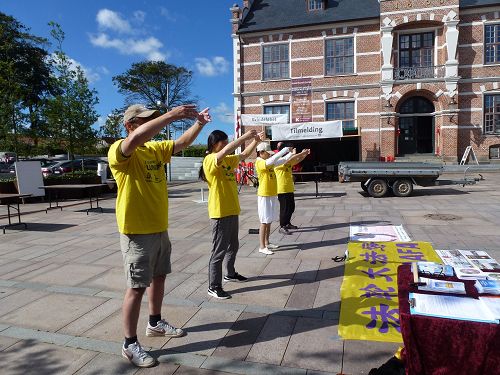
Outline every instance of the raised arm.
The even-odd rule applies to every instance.
[[[134,129],[121,144],[121,151],[124,156],[130,156],[138,146],[142,145],[160,132],[164,127],[173,122],[183,119],[193,119],[198,117],[198,113],[196,109],[195,105],[184,105],[175,108],[168,112],[141,125]]]
[[[173,153],[177,153],[181,151],[190,145],[194,141],[201,131],[206,124],[211,121],[211,117],[209,113],[209,108],[205,108],[205,109],[196,115],[196,120],[194,124],[175,141]]]
[[[225,156],[232,154],[237,148],[244,144],[247,140],[255,138],[257,136],[257,132],[254,130],[250,130],[242,135],[241,137],[229,143],[221,150],[216,154],[217,162],[217,164],[223,160]]]
[[[305,159],[306,156],[310,154],[310,149],[305,149],[299,153],[292,156],[287,162],[293,165],[300,163],[301,161]]]
[[[280,165],[286,163],[287,158],[281,158],[285,155],[290,152],[290,148],[288,147],[284,147],[282,150],[268,158],[267,160],[266,158],[266,166],[267,166],[274,165],[272,166]],[[280,164],[277,164],[277,162],[282,160],[283,159],[285,161]]]
[[[240,155],[240,161],[242,161],[249,157],[253,151],[254,151],[258,144],[262,141],[265,136],[265,132],[259,132],[261,133],[257,133],[252,142],[249,146],[245,148],[245,149]]]

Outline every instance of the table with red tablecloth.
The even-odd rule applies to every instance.
[[[419,292],[416,287],[410,285],[413,281],[413,276],[410,265],[403,265],[398,268],[398,291],[401,331],[404,343],[406,371],[407,375],[500,375],[500,325],[487,323],[411,315],[408,297],[410,292]],[[477,297],[477,292],[473,286],[474,281],[466,281],[466,291],[468,295]],[[458,281],[455,277],[448,279]]]

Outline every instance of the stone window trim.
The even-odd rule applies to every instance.
[[[496,21],[494,22],[485,23],[483,29],[483,65],[488,66],[500,65],[500,22]],[[487,51],[489,45],[493,50],[493,57],[492,61],[488,61],[488,56]],[[491,32],[493,38],[492,42],[488,37],[489,32]],[[487,42],[490,41],[490,43]]]
[[[325,121],[329,121],[342,120],[343,122],[342,126],[348,128],[353,128],[351,127],[357,128],[357,100],[354,98],[337,98],[333,99],[325,100],[324,115]],[[336,104],[343,104],[345,113],[346,105],[352,103],[353,107],[352,111],[353,115],[352,117],[340,119],[341,118],[330,118],[328,110],[329,106],[333,106]],[[347,121],[346,125],[343,121]]]
[[[482,127],[483,135],[490,136],[500,136],[500,92],[489,92],[483,94],[483,125]]]
[[[432,32],[434,35],[434,46],[433,51],[434,61],[434,65],[440,65],[438,60],[439,56],[438,37],[440,29],[443,29],[443,26],[434,26],[431,27],[414,28],[394,31],[395,48],[392,49],[392,58],[395,60],[391,60],[394,67],[399,67],[400,55],[399,57],[400,49],[400,36],[403,35],[422,34]]]
[[[324,60],[323,68],[325,77],[333,77],[350,76],[357,75],[357,41],[356,34],[344,34],[330,37],[325,37],[323,46]],[[338,57],[344,57],[344,58],[352,56],[352,67],[352,71],[343,72],[335,73],[335,68],[333,64],[330,73],[327,67],[329,58],[333,59],[338,58],[334,55],[329,57],[327,51],[329,43],[335,43],[341,40],[346,40],[351,38],[353,51],[352,55],[351,54],[340,56]]]
[[[276,81],[291,80],[291,45],[289,41],[276,41],[278,42],[261,43],[261,64],[262,68],[261,75],[261,81],[264,82]],[[265,65],[279,64],[280,70],[279,76],[266,78]],[[271,57],[271,61],[266,62],[265,60],[266,48],[280,48],[279,56],[279,60],[273,60]],[[285,45],[288,52],[286,59],[282,58],[281,53],[281,47],[284,47]],[[288,64],[288,68],[286,71],[286,76],[282,75],[281,64]]]

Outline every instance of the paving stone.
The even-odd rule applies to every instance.
[[[97,266],[78,264],[69,264],[58,267],[57,272],[50,272],[28,279],[32,282],[38,282],[53,285],[58,285],[75,286],[107,270],[107,268],[102,266]]]
[[[0,299],[7,297],[7,296],[17,292],[19,291],[19,289],[13,288],[11,288],[0,286]]]
[[[313,307],[316,295],[320,282],[301,282],[299,281],[294,287],[285,307],[298,308],[308,308]]]
[[[226,375],[229,373],[225,372],[222,372],[203,369],[196,368],[192,368],[181,366],[175,373],[175,375]]]
[[[100,273],[99,273],[94,277],[80,283],[79,285],[90,288],[95,289],[110,291],[120,291],[122,295],[125,291],[126,285],[125,273],[123,267],[120,263],[120,266],[111,269],[107,269]]]
[[[3,335],[9,337],[27,340],[35,340],[47,343],[60,345],[64,345],[74,338],[73,336],[50,332],[33,329],[11,326],[0,333]]]
[[[113,342],[83,337],[75,337],[65,344],[66,346],[80,349],[97,351],[97,352],[117,355],[121,355],[121,350],[123,343],[117,342]]]
[[[195,369],[200,367],[207,357],[206,356],[186,353],[181,353],[170,350],[162,349],[157,350],[153,350],[149,353],[153,356],[161,363],[168,363],[185,366],[188,366]]]
[[[0,334],[0,352],[8,348],[21,340],[14,338],[2,336]]]
[[[102,298],[72,295],[54,294],[50,294],[23,306],[2,316],[0,320],[5,323],[31,328],[40,329],[48,331],[56,331],[98,306],[105,302]],[[12,295],[14,298],[17,294]]]
[[[11,311],[18,309],[23,306],[31,302],[41,298],[47,295],[49,293],[35,290],[21,290],[2,299],[0,306],[0,322],[3,321],[3,317]]]
[[[90,329],[103,320],[117,311],[121,309],[122,305],[122,301],[110,299],[97,307],[86,314],[75,320],[66,326],[60,329],[58,332],[63,333],[74,335],[81,335],[86,331]]]
[[[169,296],[181,298],[186,298],[194,292],[202,285],[208,285],[208,274],[194,274],[189,278],[187,279],[181,284],[171,291],[168,295]]]
[[[293,331],[297,318],[284,316],[270,315],[245,360],[252,362],[280,365],[291,335]]]
[[[201,309],[191,318],[186,326],[187,335],[183,337],[171,340],[162,348],[167,349],[171,349],[179,352],[206,355],[211,355],[222,339],[227,333],[240,314],[240,312],[236,311],[216,309]]]
[[[342,341],[336,340],[338,332],[338,327],[330,320],[303,318],[298,318],[282,362],[284,366],[303,368],[324,371],[339,372],[342,356]]]
[[[258,336],[267,320],[267,315],[251,313],[243,313],[233,325],[227,334],[213,353],[214,356],[229,358],[237,360],[244,360]]]
[[[320,265],[320,261],[316,260],[302,259],[298,268],[293,278],[293,279],[298,280],[308,280],[312,281],[316,280],[317,273]]]
[[[368,374],[371,368],[377,368],[379,367],[392,357],[401,344],[399,344],[380,342],[375,342],[352,340],[346,340],[345,343],[344,351],[343,372],[347,374]]]
[[[123,357],[109,354],[99,353],[91,360],[75,373],[75,375],[114,375],[119,374],[130,375],[138,373],[138,368],[133,365]],[[174,372],[165,372],[165,375],[171,374]]]
[[[284,375],[306,375],[306,369],[292,368],[281,366],[277,366],[265,364],[237,361],[229,359],[216,357],[208,357],[206,361],[203,363],[202,368],[222,371],[236,374],[253,375],[269,374]]]
[[[343,280],[339,278],[337,279],[319,281],[319,285],[314,302],[313,307],[324,310],[333,311],[340,311],[340,287]]]
[[[271,277],[278,279],[284,279],[288,278],[289,279],[293,278],[300,264],[300,260],[288,259],[271,259],[270,263],[266,267],[262,273],[262,276]]]
[[[270,280],[264,276],[256,279],[252,279],[244,283],[226,283],[224,286],[225,290],[232,296],[231,301],[233,303],[274,307],[284,307],[293,289],[294,282],[287,279],[279,279],[274,277]]]
[[[8,348],[2,352],[2,371],[6,374],[32,374],[41,375],[64,374],[72,374],[78,370],[94,357],[97,354],[93,352],[88,352],[71,348],[56,346],[38,342],[31,340],[23,340]]]

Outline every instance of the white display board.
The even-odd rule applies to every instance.
[[[275,141],[300,140],[340,138],[343,136],[342,121],[338,120],[336,121],[314,122],[287,124],[274,125],[271,127],[272,133],[272,139]]]
[[[39,187],[44,185],[40,161],[22,161],[20,162],[16,162],[15,165],[19,194],[30,194],[33,196],[44,196],[45,194],[44,189],[40,189]]]

